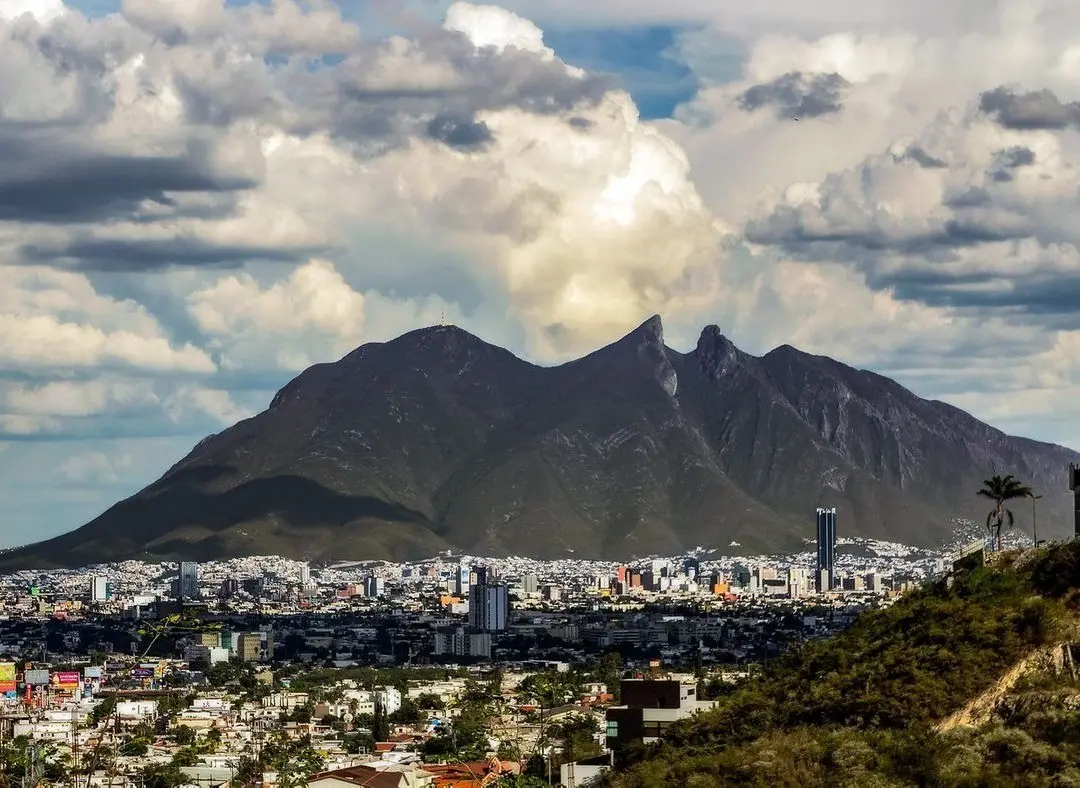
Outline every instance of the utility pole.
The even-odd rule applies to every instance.
[[[1044,496],[1033,493],[1031,495],[1033,511],[1033,537],[1034,547],[1037,549],[1039,545],[1039,541],[1037,536],[1036,515],[1036,501]]]
[[[79,766],[79,743],[78,708],[72,710],[72,783],[74,788],[78,788],[79,784],[78,772]]]

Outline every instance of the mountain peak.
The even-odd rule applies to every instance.
[[[697,358],[702,371],[711,379],[716,380],[730,370],[733,365],[738,362],[740,351],[721,331],[716,324],[705,326],[700,336],[694,354]]]
[[[430,326],[387,342],[369,342],[341,361],[315,365],[287,384],[269,409],[208,439],[151,486],[112,507],[81,530],[0,556],[0,570],[38,566],[72,566],[137,557],[208,560],[254,553],[338,559],[424,557],[451,547],[478,555],[563,556],[569,547],[582,557],[612,559],[739,542],[748,550],[768,552],[798,548],[813,506],[837,506],[847,534],[931,546],[951,518],[979,518],[971,493],[993,467],[1006,467],[1038,488],[1053,489],[1063,468],[1080,458],[1067,449],[1008,438],[958,411],[942,411],[883,378],[784,346],[758,359],[740,350],[714,325],[705,328],[691,354],[666,349],[661,319],[654,316],[613,344],[559,366],[536,366],[455,326]],[[1071,521],[1072,510],[1047,494],[1046,524]]]
[[[629,339],[642,340],[645,344],[663,346],[664,342],[664,331],[661,316],[656,314],[646,320],[624,338]]]

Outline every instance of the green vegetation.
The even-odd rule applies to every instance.
[[[988,722],[977,729],[936,730],[935,724],[996,684],[1007,671],[1038,648],[1076,638],[1076,616],[1080,603],[1080,540],[1044,550],[999,554],[997,562],[909,594],[892,606],[863,615],[841,636],[809,644],[764,667],[756,678],[722,693],[716,709],[674,726],[659,745],[618,753],[620,769],[605,782],[618,788],[662,786],[852,785],[857,786],[1080,786],[1080,688],[1069,671],[1039,674],[1005,693]]]
[[[328,699],[333,695],[334,690],[327,690],[340,682],[348,680],[354,681],[360,688],[368,690],[383,686],[397,687],[404,694],[409,681],[439,681],[468,676],[469,672],[463,669],[429,668],[377,668],[365,666],[339,669],[329,668],[304,671],[289,679],[289,690],[310,693],[315,700]]]

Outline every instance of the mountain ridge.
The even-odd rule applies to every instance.
[[[216,558],[270,551],[305,559],[416,558],[451,548],[481,553],[620,558],[737,541],[749,550],[785,549],[812,532],[816,505],[837,505],[843,533],[929,546],[947,533],[951,517],[984,517],[973,494],[982,477],[1006,469],[1047,492],[1065,487],[1065,468],[1080,455],[1061,446],[1006,435],[953,406],[923,399],[891,379],[783,345],[759,357],[744,353],[714,325],[704,327],[694,348],[684,354],[666,346],[661,317],[654,316],[616,341],[578,359],[545,368],[454,326],[419,328],[387,342],[364,344],[335,362],[314,364],[281,388],[265,411],[204,439],[150,485],[73,532],[0,555],[0,567],[75,565],[127,558]],[[1072,509],[1049,494],[1040,508],[1045,529]]]

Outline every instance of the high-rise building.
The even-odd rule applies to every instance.
[[[804,570],[800,567],[792,566],[787,568],[787,578],[788,594],[790,598],[795,599],[802,597],[805,591],[806,582]]]
[[[99,603],[107,601],[111,598],[111,588],[107,577],[103,576],[95,576],[91,578],[90,600],[94,603]]]
[[[309,565],[305,564],[302,564],[299,569],[299,583],[302,585],[308,585],[311,581],[311,571]]]
[[[364,577],[363,586],[364,596],[370,598],[377,598],[381,596],[384,590],[384,579],[373,576]]]
[[[821,592],[831,590],[835,585],[836,512],[835,508],[819,508],[816,513],[817,519],[817,590]]]
[[[538,577],[534,574],[525,574],[522,578],[522,590],[524,594],[536,594],[539,589]]]
[[[504,631],[507,627],[509,612],[509,588],[504,584],[492,582],[486,569],[479,568],[473,571],[473,576],[476,581],[470,588],[469,597],[469,625],[471,629],[481,632],[489,632]]]
[[[453,588],[451,589],[457,596],[461,597],[467,595],[469,589],[471,572],[468,566],[457,566],[453,580]]]
[[[181,562],[179,566],[177,589],[177,596],[180,601],[194,601],[199,599],[200,595],[198,577],[198,564],[194,562]]]
[[[240,661],[245,662],[252,662],[257,661],[261,658],[263,651],[263,637],[257,632],[241,633],[237,639],[237,655]]]
[[[1070,488],[1074,494],[1074,535],[1080,538],[1080,465],[1070,463]]]
[[[224,579],[218,593],[220,598],[227,599],[231,599],[239,594],[240,586],[240,582],[235,578],[229,578]]]

